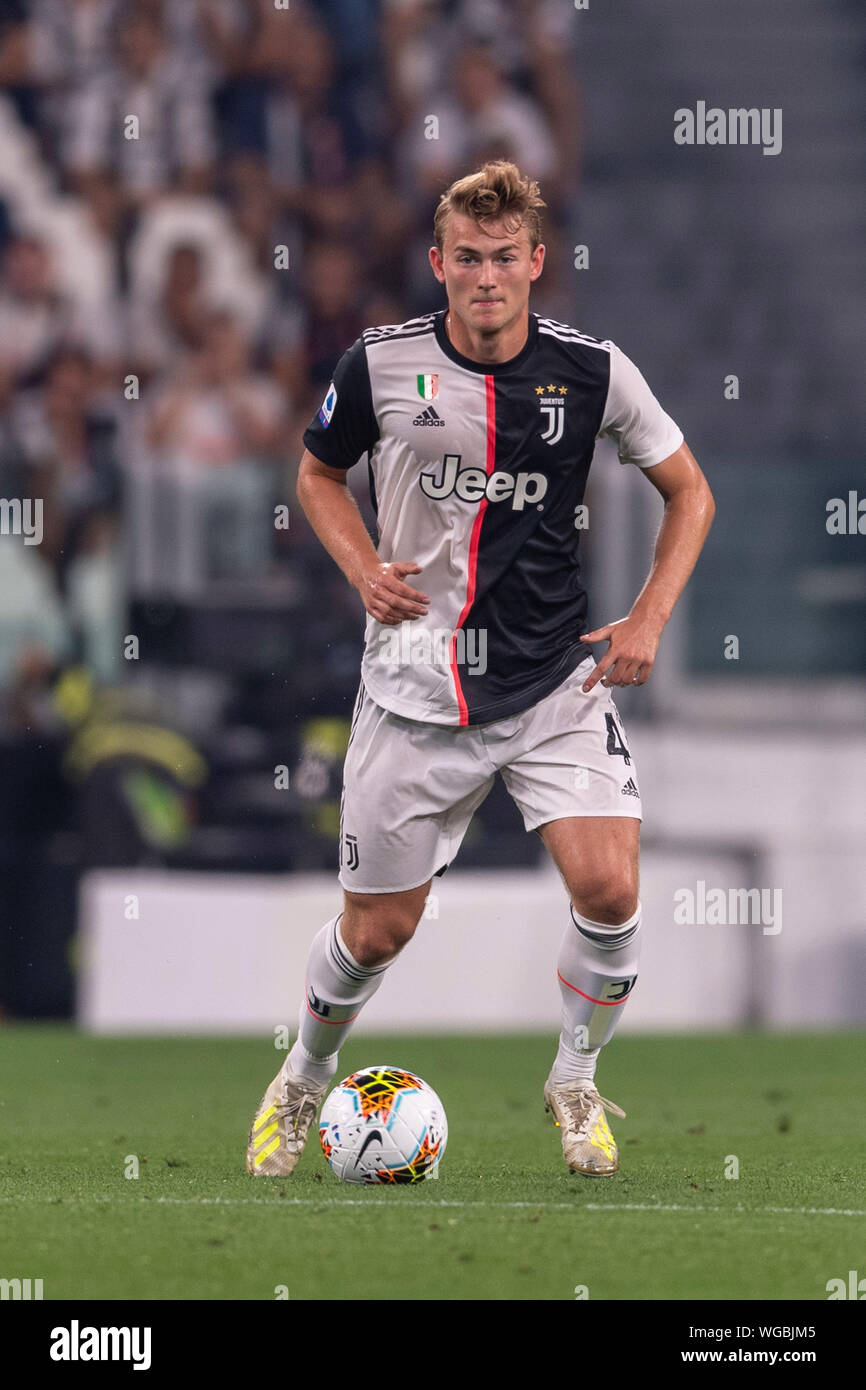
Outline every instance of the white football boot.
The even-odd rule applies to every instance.
[[[314,1121],[328,1085],[314,1086],[304,1078],[294,1076],[283,1067],[266,1090],[257,1110],[250,1130],[246,1154],[246,1169],[252,1176],[285,1177],[292,1173],[304,1149],[311,1126]]]
[[[618,1149],[606,1119],[605,1109],[624,1119],[626,1113],[616,1105],[600,1096],[593,1082],[568,1082],[557,1085],[549,1077],[544,1089],[545,1110],[552,1113],[556,1124],[561,1130],[563,1153],[570,1171],[590,1176],[611,1176],[619,1169]]]

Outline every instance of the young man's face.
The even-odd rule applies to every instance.
[[[525,225],[510,233],[501,222],[486,222],[483,228],[467,215],[451,213],[447,221],[442,253],[435,245],[430,251],[430,262],[437,279],[446,286],[450,309],[472,330],[482,333],[496,333],[514,323],[525,311],[528,303],[531,283],[541,275],[545,249],[542,243],[533,252]]]

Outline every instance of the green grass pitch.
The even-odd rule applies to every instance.
[[[866,1270],[866,1121],[861,1103],[866,1033],[618,1039],[605,1051],[599,1089],[629,1113],[612,1124],[621,1150],[621,1171],[609,1180],[570,1176],[562,1160],[559,1133],[543,1113],[541,1092],[552,1054],[552,1039],[529,1037],[355,1039],[344,1048],[340,1076],[369,1063],[393,1062],[418,1072],[438,1090],[448,1111],[450,1137],[439,1180],[411,1187],[369,1188],[342,1185],[329,1173],[315,1135],[292,1179],[252,1180],[244,1170],[245,1138],[253,1110],[282,1058],[266,1040],[90,1038],[63,1027],[29,1025],[0,1028],[0,1277],[43,1278],[44,1299],[273,1299],[281,1286],[291,1299],[573,1300],[582,1285],[591,1299],[826,1299],[827,1280]],[[130,1154],[139,1158],[140,1177],[124,1177]]]

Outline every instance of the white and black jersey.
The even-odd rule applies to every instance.
[[[530,313],[528,339],[518,355],[503,363],[481,364],[458,353],[446,335],[444,310],[400,324],[367,329],[341,358],[321,408],[303,436],[308,451],[328,466],[346,469],[367,454],[381,559],[416,561],[424,572],[408,581],[431,598],[428,615],[390,628],[368,617],[362,677],[369,694],[381,707],[407,718],[449,725],[475,725],[520,713],[547,695],[591,652],[579,639],[587,620],[587,598],[581,581],[579,513],[596,439],[607,434],[616,441],[621,462],[647,468],[669,457],[683,442],[682,433],[658,403],[636,366],[611,342],[597,340],[566,325]]]

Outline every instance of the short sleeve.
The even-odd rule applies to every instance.
[[[350,469],[379,439],[379,430],[374,410],[367,358],[363,339],[359,337],[339,361],[321,406],[303,435],[304,446],[321,462],[333,468]]]
[[[610,343],[610,374],[607,400],[599,435],[612,437],[617,445],[620,462],[646,468],[661,462],[675,452],[684,442],[682,431],[661,407],[638,368],[615,344]]]

